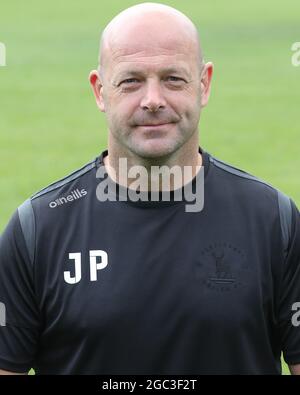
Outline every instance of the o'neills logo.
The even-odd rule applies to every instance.
[[[78,190],[80,189],[75,189],[77,190],[70,191],[72,192],[68,195],[64,197],[61,197],[55,200],[50,202],[49,205],[50,208],[55,208],[62,205],[66,203],[73,202],[71,201],[77,200],[87,195],[87,191],[84,189]]]

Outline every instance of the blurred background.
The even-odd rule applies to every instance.
[[[97,66],[98,48],[100,33],[116,13],[139,1],[95,0],[76,1],[72,0],[44,2],[36,0],[19,1],[11,0],[0,3],[0,42],[6,45],[6,66],[0,68],[0,233],[18,205],[35,192],[76,169],[94,158],[106,147],[107,131],[104,115],[97,110],[88,80],[89,71]],[[210,102],[203,111],[200,123],[200,144],[204,149],[220,159],[259,177],[287,194],[300,206],[299,172],[300,168],[300,68],[292,65],[292,44],[300,41],[300,0],[286,0],[282,2],[267,0],[254,0],[243,2],[237,0],[163,1],[180,10],[190,17],[199,28],[205,61],[212,61],[215,67]]]

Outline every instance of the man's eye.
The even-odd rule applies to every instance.
[[[184,81],[182,80],[184,79],[174,76],[170,76],[166,78],[168,79],[166,80],[168,80],[172,82]]]
[[[130,79],[126,79],[121,82],[121,84],[127,84],[138,83],[139,81],[138,79],[134,78],[128,78]]]

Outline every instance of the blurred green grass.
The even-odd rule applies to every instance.
[[[34,192],[74,170],[96,156],[106,147],[107,131],[103,114],[97,111],[88,81],[88,72],[97,65],[98,41],[101,31],[111,18],[121,10],[138,2],[121,0],[76,2],[69,0],[48,2],[12,0],[1,5],[0,20],[0,42],[5,43],[7,50],[7,67],[0,67],[0,180],[0,193],[1,203],[0,228],[1,232],[15,208]],[[300,67],[291,66],[291,44],[300,40],[300,30],[299,26],[300,4],[298,0],[287,0],[283,3],[269,0],[254,0],[242,3],[237,0],[183,1],[164,1],[189,15],[199,28],[205,59],[215,64],[211,97],[208,107],[203,111],[200,126],[200,142],[203,147],[217,157],[257,176],[285,192],[300,206],[299,170],[300,166],[299,102],[300,90]]]

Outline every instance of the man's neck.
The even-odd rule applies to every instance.
[[[188,152],[173,155],[166,159],[156,158],[158,159],[146,159],[130,155],[126,155],[109,150],[109,154],[103,160],[107,172],[110,178],[115,182],[129,189],[130,185],[138,180],[141,186],[141,190],[146,191],[157,190],[161,191],[166,190],[175,190],[182,187],[190,182],[197,174],[203,164],[202,155],[199,153],[198,146],[195,146],[193,150]]]

